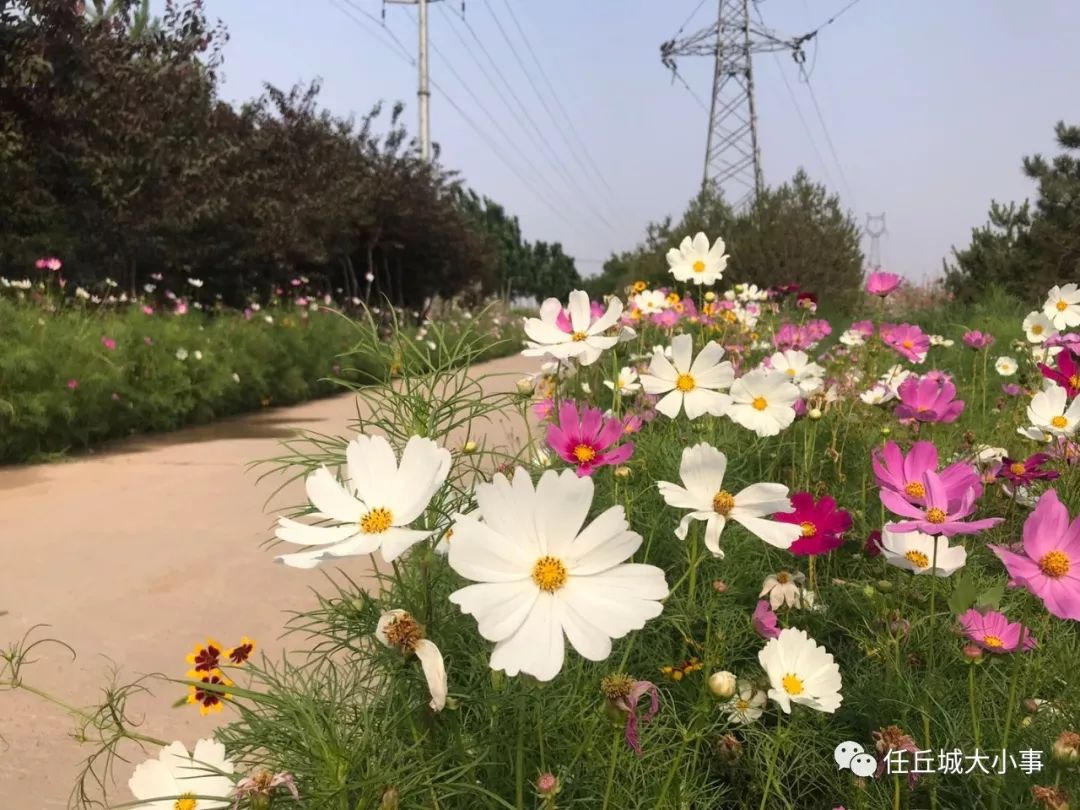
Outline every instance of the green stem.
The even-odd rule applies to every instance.
[[[893,774],[893,791],[892,806],[893,810],[900,810],[901,806],[901,789],[900,778],[898,774]]]
[[[524,810],[524,742],[525,734],[524,699],[522,695],[519,699],[518,714],[518,730],[515,761],[515,793],[516,807],[520,810]]]
[[[932,750],[930,722],[929,716],[923,708],[922,714],[923,736],[924,738],[923,743],[928,750]],[[930,800],[931,810],[937,810],[938,805],[937,796],[937,783],[932,781],[930,788]]]
[[[969,663],[968,680],[969,706],[971,718],[972,731],[976,749],[980,746],[981,741],[978,718],[976,707],[975,686],[975,679],[974,675],[975,665]]]
[[[668,792],[675,777],[679,770],[684,752],[688,746],[684,738],[683,744],[678,747],[678,752],[675,760],[668,774],[659,797],[661,801],[667,798]],[[662,806],[658,800],[657,806]]]
[[[617,728],[614,733],[609,758],[609,764],[602,806],[602,810],[607,810],[613,785],[615,771],[620,740],[622,735],[621,730]]]
[[[765,810],[773,782],[779,750],[781,745],[782,727],[783,716],[781,715],[778,720],[775,743],[770,753],[765,785],[759,806],[759,810]]]
[[[1010,682],[1008,696],[1008,704],[1006,710],[1005,724],[1002,739],[1002,751],[1007,750],[1015,709],[1017,688],[1020,670],[1023,662],[1022,651],[1016,655],[1016,660],[1013,665],[1013,670]]]

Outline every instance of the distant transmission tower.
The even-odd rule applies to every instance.
[[[870,245],[868,255],[868,266],[873,270],[878,270],[882,267],[881,246],[881,237],[887,233],[886,220],[886,215],[883,211],[880,215],[873,215],[867,214],[864,232],[870,239]]]
[[[740,207],[760,194],[763,186],[751,54],[756,53],[789,50],[798,51],[804,39],[785,41],[766,30],[752,27],[749,14],[750,0],[719,0],[717,23],[687,37],[671,39],[661,45],[661,61],[681,80],[676,67],[675,56],[714,56],[713,85],[704,165],[703,188],[713,184],[721,186]]]

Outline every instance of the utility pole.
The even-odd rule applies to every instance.
[[[785,40],[761,26],[752,26],[750,18],[750,0],[718,0],[717,22],[707,28],[684,37],[671,39],[661,45],[661,60],[679,79],[675,58],[679,56],[712,56],[714,61],[712,92],[704,164],[702,188],[715,184],[722,188],[738,208],[756,199],[763,189],[760,148],[754,90],[752,53],[790,51],[799,55],[803,43],[814,35]]]
[[[881,237],[887,233],[885,211],[879,215],[866,214],[866,225],[863,232],[870,237],[870,245],[868,255],[868,267],[873,270],[878,270],[882,267],[881,246]]]
[[[384,0],[384,4],[414,5],[418,6],[418,28],[419,32],[418,55],[418,87],[419,133],[421,156],[426,163],[431,159],[430,116],[429,108],[430,96],[429,84],[428,26],[428,4],[438,0]]]

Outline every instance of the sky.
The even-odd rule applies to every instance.
[[[971,228],[985,222],[990,200],[1023,200],[1035,191],[1020,169],[1023,155],[1054,152],[1053,124],[1080,111],[1079,3],[1074,0],[859,0],[819,33],[808,49],[809,90],[788,53],[753,57],[764,180],[769,185],[786,181],[800,167],[840,195],[843,206],[863,225],[868,213],[886,213],[887,233],[881,240],[882,265],[916,281],[937,276],[952,246],[967,245]],[[659,48],[695,10],[683,36],[716,22],[717,0],[467,0],[462,22],[460,0],[429,4],[431,49],[431,133],[444,165],[518,216],[526,239],[561,242],[585,274],[597,273],[605,257],[638,244],[649,221],[680,214],[701,183],[708,116],[701,105],[711,94],[711,57],[681,57],[678,68],[695,94],[676,82],[659,61]],[[322,104],[340,115],[363,115],[378,101],[406,103],[405,122],[415,131],[417,26],[415,6],[387,5],[384,30],[380,0],[205,0],[206,11],[228,28],[222,95],[237,102],[259,94],[265,81],[285,88],[299,81],[322,80]],[[846,6],[846,0],[762,0],[757,5],[767,26],[786,38],[813,30]],[[824,129],[812,105],[810,88],[819,103]]]

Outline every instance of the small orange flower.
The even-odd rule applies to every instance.
[[[205,645],[201,646],[197,645],[192,652],[186,656],[186,661],[192,666],[195,671],[201,672],[213,670],[219,666],[223,648],[219,643],[212,639],[208,639]]]
[[[701,670],[704,666],[697,657],[692,657],[674,666],[665,666],[660,668],[661,674],[677,682],[682,680],[688,674]]]
[[[240,644],[230,649],[226,652],[226,657],[230,663],[239,666],[249,660],[256,647],[255,641],[243,635]]]
[[[188,679],[198,682],[189,686],[189,694],[187,700],[188,704],[198,704],[201,715],[205,716],[213,712],[218,712],[222,710],[224,701],[230,699],[231,695],[223,691],[223,687],[231,687],[234,683],[219,670],[213,669],[208,671],[193,670],[187,673]]]

